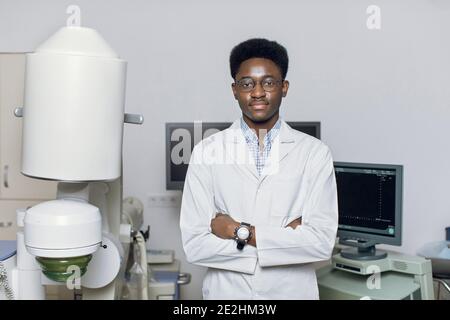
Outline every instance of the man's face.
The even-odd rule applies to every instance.
[[[277,65],[272,60],[261,58],[252,58],[242,62],[236,76],[235,83],[231,84],[234,96],[239,104],[244,116],[248,118],[255,123],[263,123],[268,121],[279,114],[279,110],[282,98],[286,96],[289,84],[288,81],[282,81],[281,73]]]

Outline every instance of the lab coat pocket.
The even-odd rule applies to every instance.
[[[303,176],[301,175],[297,175],[295,176],[280,178],[273,182],[271,195],[270,218],[270,225],[285,227],[292,221],[302,216],[302,212],[304,201],[304,197],[301,190],[305,190]]]

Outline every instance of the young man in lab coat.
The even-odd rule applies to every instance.
[[[288,57],[286,49],[277,43],[263,39],[250,39],[236,46],[230,54],[231,75],[234,80],[232,91],[242,111],[242,117],[234,122],[230,128],[211,136],[195,146],[191,158],[183,193],[180,222],[183,244],[188,262],[209,267],[203,283],[203,299],[318,299],[318,289],[313,262],[330,259],[335,242],[338,218],[336,185],[332,158],[329,148],[319,140],[291,128],[279,117],[279,109],[283,98],[287,95],[289,84],[285,79],[288,68]]]

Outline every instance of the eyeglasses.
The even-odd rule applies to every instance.
[[[257,84],[258,83],[260,83],[264,91],[269,92],[274,91],[278,85],[279,85],[284,81],[273,79],[275,78],[268,77],[260,81],[256,81],[251,78],[244,78],[235,82],[236,84],[242,92],[249,92],[253,91]]]

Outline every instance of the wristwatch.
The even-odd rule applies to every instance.
[[[237,248],[238,250],[242,250],[247,243],[251,238],[252,237],[251,226],[250,224],[243,222],[241,222],[239,226],[235,228],[234,235],[235,235],[235,239],[237,243]]]

